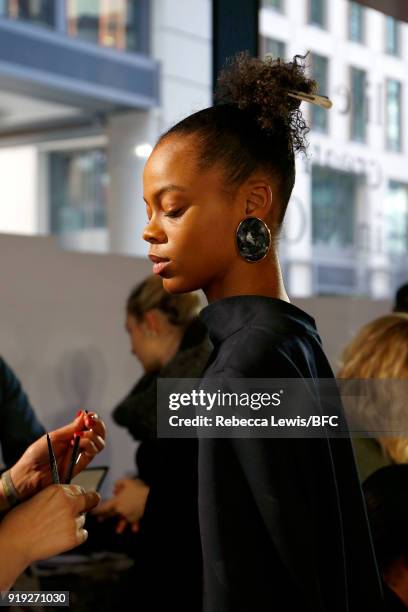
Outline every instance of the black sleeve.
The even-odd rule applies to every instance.
[[[1,357],[0,359],[0,442],[4,461],[7,467],[11,467],[20,457],[29,445],[46,432],[37,418],[26,394],[23,389],[19,380],[11,369]]]

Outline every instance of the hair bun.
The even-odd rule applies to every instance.
[[[296,55],[291,62],[286,62],[279,58],[274,59],[268,55],[263,59],[251,57],[248,51],[243,51],[228,59],[217,80],[215,95],[216,104],[224,104],[233,105],[253,116],[264,133],[272,136],[281,130],[290,132],[294,152],[306,149],[305,135],[309,131],[299,108],[302,101],[286,94],[290,91],[311,94],[316,93],[317,88],[315,80],[305,77],[305,56]]]

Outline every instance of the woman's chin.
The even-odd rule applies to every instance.
[[[179,276],[173,276],[175,277],[167,278],[163,277],[163,287],[167,292],[172,294],[185,293],[196,290],[196,288],[193,283]]]

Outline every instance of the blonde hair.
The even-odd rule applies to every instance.
[[[132,291],[127,300],[126,308],[127,314],[133,316],[138,319],[141,320],[146,312],[156,308],[166,314],[170,323],[177,326],[185,327],[196,317],[201,309],[201,301],[198,292],[171,294],[165,291],[161,277],[157,275],[151,275],[136,287]]]
[[[342,355],[342,365],[336,376],[341,379],[408,379],[408,314],[398,312],[381,317],[365,325],[345,349]],[[372,410],[374,406],[387,406],[392,421],[401,423],[401,418],[406,418],[406,400],[401,404],[401,396],[396,385],[373,385],[371,394],[367,394],[359,403],[359,409],[363,421],[367,411]],[[408,462],[408,437],[401,437],[379,436],[377,439],[385,453],[396,463],[403,463]]]

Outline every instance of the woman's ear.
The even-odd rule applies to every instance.
[[[152,309],[144,313],[143,323],[142,323],[144,331],[147,336],[157,336],[159,332],[160,324],[158,315],[155,310]]]
[[[246,203],[246,214],[263,218],[267,217],[269,215],[273,198],[271,186],[267,182],[259,181],[252,184],[249,190]]]

